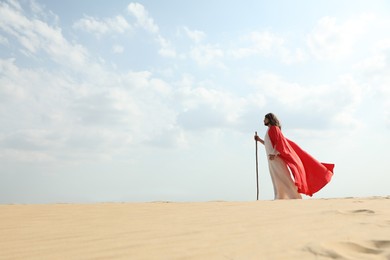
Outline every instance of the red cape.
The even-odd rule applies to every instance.
[[[279,127],[275,126],[270,126],[268,132],[269,137],[274,148],[280,153],[279,156],[286,162],[292,173],[294,178],[295,184],[298,188],[298,192],[304,194],[311,196],[325,186],[331,179],[333,175],[334,164],[321,163],[299,147],[298,145],[284,137]]]

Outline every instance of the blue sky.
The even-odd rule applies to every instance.
[[[200,201],[223,200],[245,201],[256,199],[254,131],[264,136],[266,129],[262,123],[265,113],[274,112],[281,119],[284,134],[321,161],[336,163],[335,174],[330,184],[313,197],[318,198],[388,195],[390,179],[387,168],[390,121],[390,4],[385,1],[116,1],[31,1],[1,0],[0,8],[0,203],[37,203],[127,201]],[[273,199],[273,191],[263,147],[259,145],[260,199]]]

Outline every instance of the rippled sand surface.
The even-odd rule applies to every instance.
[[[0,259],[333,259],[390,259],[390,196],[383,197],[327,199],[286,200],[280,201],[175,203],[171,202],[79,204],[21,205],[0,205]]]

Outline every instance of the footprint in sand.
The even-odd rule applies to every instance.
[[[350,213],[357,214],[375,214],[375,211],[367,209],[358,209],[360,210],[356,210],[350,211]]]
[[[315,256],[316,258],[320,256],[335,259],[345,259],[345,256],[337,252],[330,247],[326,246],[316,243],[310,243],[310,244],[304,247],[303,250]]]
[[[336,259],[363,259],[375,257],[375,258],[384,256],[386,259],[390,259],[390,240],[372,240],[358,243],[356,242],[334,242],[318,244],[310,244],[305,247],[304,250],[316,256],[316,257],[320,256],[325,257]]]
[[[389,248],[390,250],[390,240],[372,240],[371,242],[376,248],[383,249]]]
[[[368,209],[359,209],[357,210],[344,211],[340,210],[327,211],[323,213],[327,213],[331,214],[333,213],[347,215],[372,215],[376,213],[375,211]]]
[[[375,248],[370,247],[370,245],[364,245],[352,242],[340,242],[336,244],[335,243],[334,247],[337,248],[342,251],[347,252],[351,252],[365,254],[372,254],[377,255],[381,253],[383,251],[382,250]]]

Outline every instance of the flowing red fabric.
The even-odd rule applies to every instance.
[[[279,127],[275,126],[270,126],[268,132],[269,137],[273,146],[280,154],[278,155],[286,162],[292,173],[294,178],[295,184],[298,188],[298,192],[304,194],[311,196],[325,186],[331,179],[333,175],[334,164],[321,163],[299,147],[298,145],[284,137]]]

